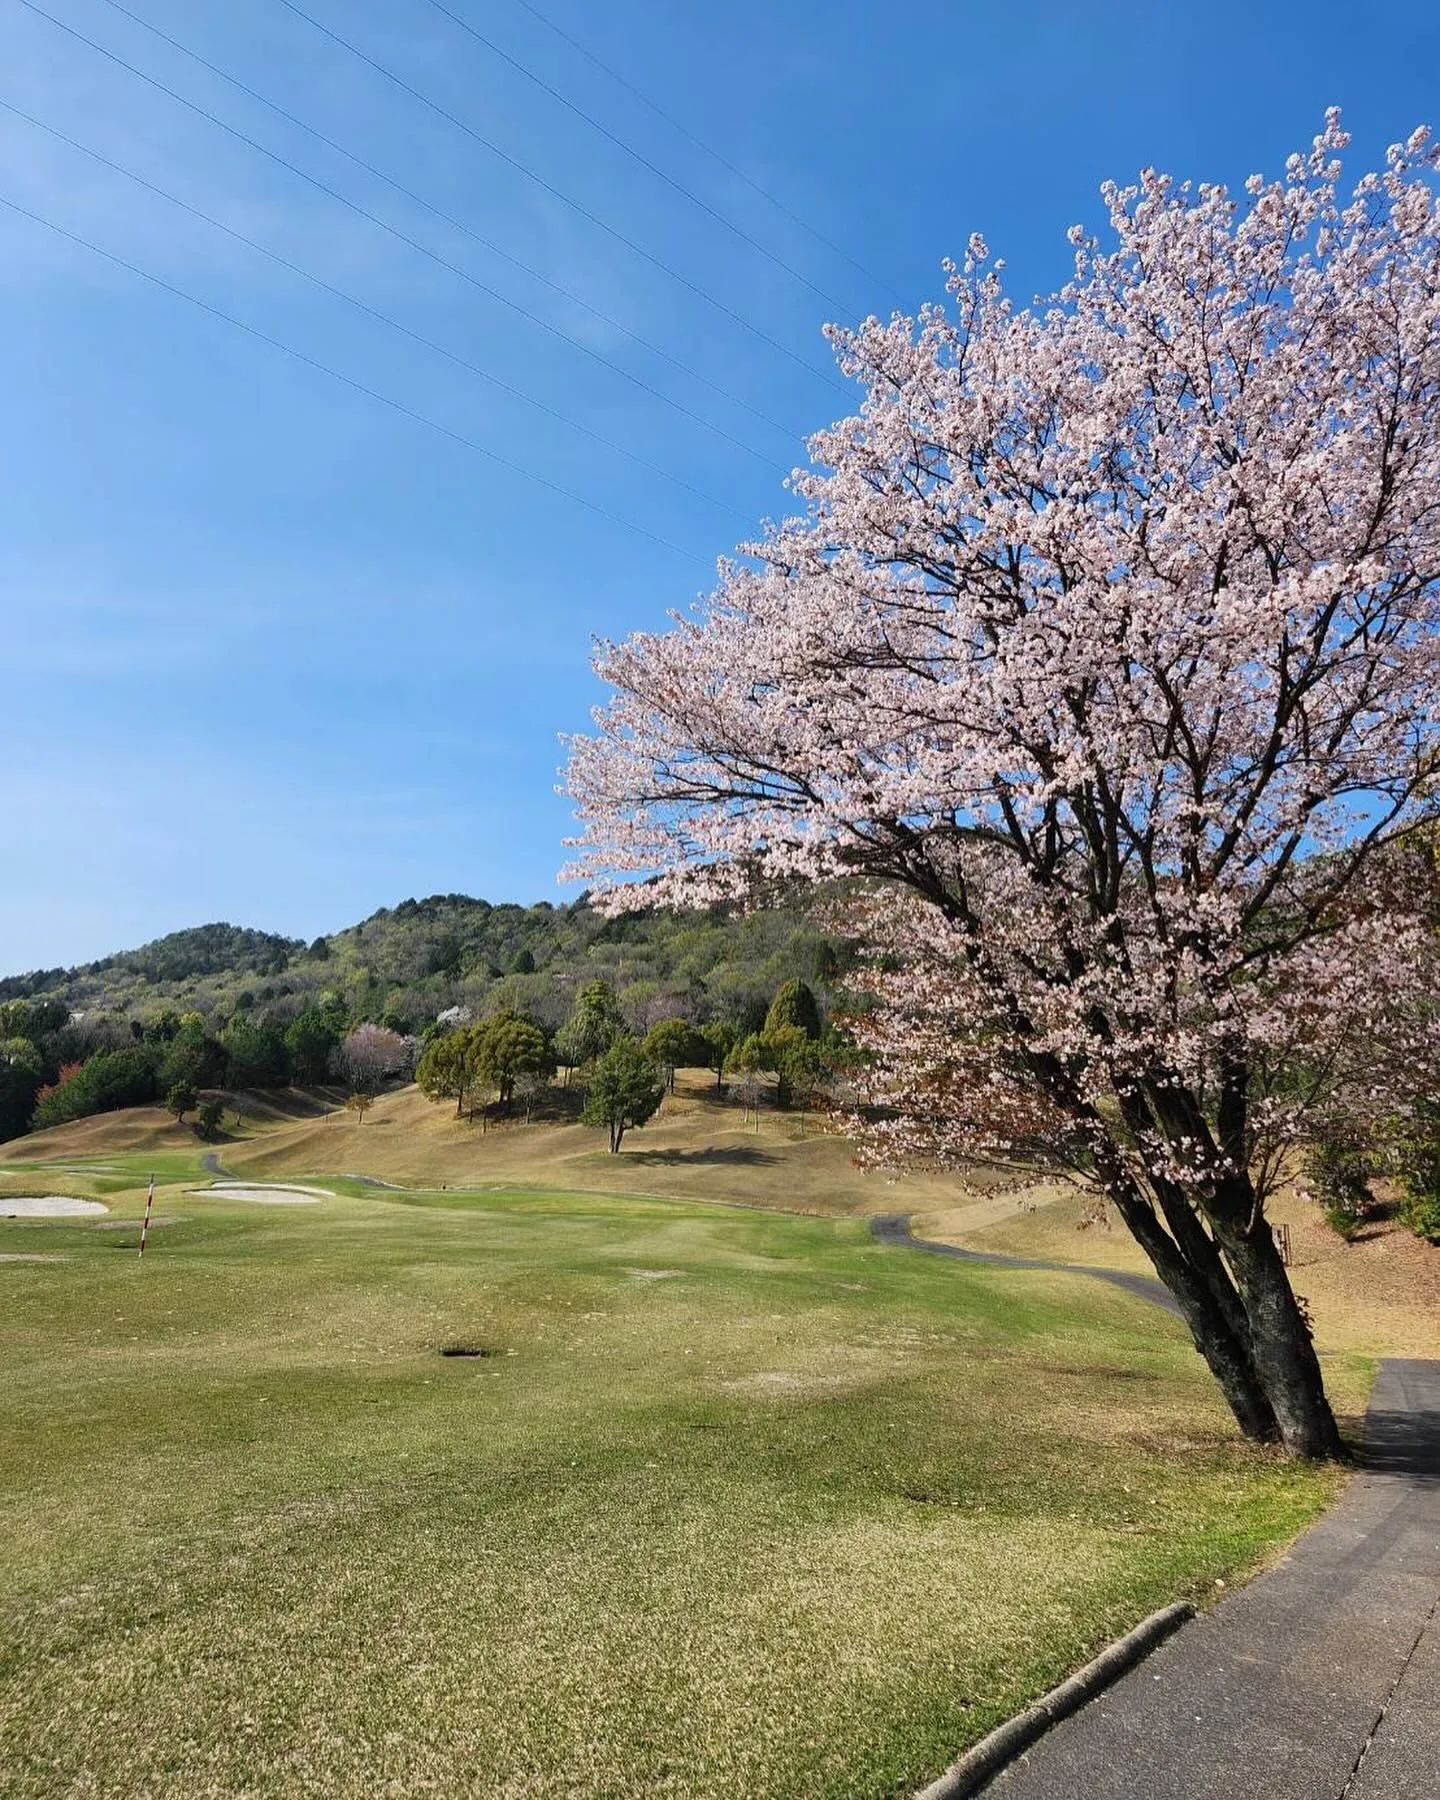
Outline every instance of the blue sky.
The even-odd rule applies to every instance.
[[[689,200],[424,0],[301,0],[302,11],[364,52],[366,63],[280,0],[89,0],[36,0],[67,31],[17,0],[0,6],[0,670],[0,973],[83,959],[218,917],[309,936],[411,895],[462,890],[497,899],[554,898],[568,808],[555,793],[558,732],[582,727],[598,693],[587,664],[590,638],[654,624],[705,589],[714,560],[785,503],[780,483],[812,429],[846,412],[820,326],[940,295],[939,261],[982,229],[1023,297],[1065,279],[1067,224],[1098,219],[1097,184],[1149,164],[1235,184],[1310,140],[1328,103],[1344,107],[1356,170],[1422,120],[1439,123],[1440,16],[1430,5],[1238,4],[898,8],[854,0],[734,0],[722,7],[625,0],[444,0],[447,7],[702,201]],[[551,19],[821,235],[778,210],[548,27]],[[403,185],[410,198],[145,29],[140,18]],[[73,139],[373,310],[367,313],[62,140]],[[73,240],[79,237],[311,359],[307,365]],[[234,128],[228,133],[73,35],[77,32]],[[470,136],[377,70],[375,62],[471,128]]]

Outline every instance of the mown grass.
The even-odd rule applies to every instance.
[[[1167,1599],[1210,1592],[1292,1535],[1332,1494],[1335,1478],[1238,1444],[1194,1353],[1173,1321],[1098,1283],[967,1267],[872,1243],[861,1223],[562,1192],[390,1194],[354,1186],[318,1206],[278,1210],[186,1197],[179,1168],[156,1209],[168,1218],[141,1266],[119,1232],[85,1224],[0,1224],[0,1253],[64,1259],[0,1263],[6,1390],[0,1440],[5,1534],[0,1540],[0,1792],[8,1796],[715,1796],[875,1796],[905,1793],[1117,1630]],[[117,1217],[137,1215],[145,1157],[105,1173]],[[447,1344],[491,1353],[447,1360]]]

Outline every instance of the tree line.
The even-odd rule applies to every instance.
[[[744,1032],[736,1021],[719,1019],[700,1024],[677,1014],[658,1019],[641,1035],[633,1030],[608,982],[596,979],[582,988],[568,1017],[553,1033],[522,1012],[506,1007],[474,1023],[454,1019],[435,1034],[418,1061],[415,1081],[434,1102],[454,1100],[458,1117],[468,1109],[486,1119],[492,1101],[507,1115],[520,1105],[529,1119],[536,1097],[563,1067],[567,1088],[578,1072],[584,1084],[583,1123],[606,1131],[610,1150],[618,1153],[626,1133],[647,1123],[673,1085],[678,1067],[706,1067],[715,1073],[718,1091],[730,1075],[748,1109],[758,1107],[762,1074],[772,1075],[776,1105],[812,1104],[855,1054],[843,1035],[825,1024],[813,990],[803,979],[791,978],[776,991],[759,1030]]]

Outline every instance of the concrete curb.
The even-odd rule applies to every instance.
[[[1024,1711],[989,1733],[956,1761],[940,1777],[915,1795],[913,1800],[967,1800],[1004,1767],[1048,1731],[1137,1664],[1196,1613],[1191,1602],[1178,1602],[1152,1613],[1129,1632],[1110,1644],[1096,1657]]]

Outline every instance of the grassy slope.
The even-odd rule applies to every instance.
[[[1272,1218],[1289,1226],[1292,1281],[1310,1307],[1321,1351],[1440,1358],[1440,1249],[1424,1243],[1390,1218],[1377,1218],[1356,1241],[1348,1244],[1327,1226],[1317,1208],[1285,1188],[1268,1209]],[[945,1206],[919,1208],[916,1227],[930,1235],[984,1249],[1043,1259],[1149,1270],[1143,1254],[1118,1222],[1111,1229],[1079,1226],[1088,1204],[1075,1194],[1056,1190],[1034,1212],[1018,1212],[992,1220],[959,1219]]]
[[[227,1168],[256,1176],[359,1171],[402,1184],[547,1186],[728,1201],[830,1215],[907,1210],[921,1236],[1042,1259],[1149,1271],[1149,1264],[1122,1226],[1078,1228],[1090,1202],[1058,1182],[1021,1183],[978,1172],[963,1184],[950,1177],[907,1176],[896,1181],[855,1169],[843,1138],[803,1133],[799,1119],[765,1112],[758,1133],[745,1126],[736,1109],[711,1103],[709,1082],[697,1072],[683,1072],[679,1091],[647,1130],[631,1135],[620,1158],[608,1156],[596,1134],[576,1125],[519,1127],[484,1133],[409,1089],[383,1098],[361,1124],[310,1096],[246,1095],[249,1135],[217,1147]],[[1382,1219],[1349,1246],[1327,1228],[1317,1210],[1286,1191],[1270,1210],[1291,1229],[1294,1281],[1312,1309],[1322,1350],[1440,1357],[1440,1251]],[[194,1136],[157,1109],[136,1109],[6,1144],[0,1154],[8,1163],[105,1155],[106,1149],[192,1149]]]
[[[727,1201],[831,1215],[954,1205],[957,1185],[950,1177],[908,1177],[896,1183],[855,1169],[847,1141],[803,1124],[798,1116],[763,1112],[758,1131],[744,1123],[739,1108],[713,1103],[710,1082],[699,1071],[685,1071],[654,1122],[627,1137],[621,1156],[608,1155],[603,1135],[578,1124],[513,1125],[490,1130],[454,1117],[453,1106],[429,1104],[412,1087],[382,1097],[360,1123],[337,1106],[325,1111],[281,1096],[245,1095],[241,1102],[249,1122],[239,1137],[212,1146],[228,1170],[264,1178],[304,1170],[318,1174],[361,1173],[403,1185],[531,1185]],[[194,1133],[155,1107],[80,1122],[0,1145],[0,1167],[104,1156],[112,1148],[161,1151],[168,1147],[195,1148]],[[1008,1193],[997,1205],[977,1190],[963,1215],[981,1221],[1014,1210]]]
[[[1284,1542],[1333,1492],[1334,1479],[1237,1444],[1204,1372],[1174,1321],[1096,1283],[968,1268],[876,1246],[855,1217],[800,1217],[595,1191],[640,1186],[833,1213],[954,1205],[942,1183],[890,1185],[857,1175],[838,1140],[793,1141],[775,1120],[755,1136],[691,1095],[611,1160],[577,1127],[480,1134],[401,1094],[365,1119],[271,1119],[219,1151],[228,1169],[269,1178],[352,1172],[473,1189],[395,1194],[336,1180],[337,1197],[312,1208],[262,1209],[192,1196],[203,1148],[161,1114],[126,1114],[7,1146],[0,1189],[98,1194],[115,1209],[102,1223],[1,1224],[0,1325],[8,1383],[0,1433],[0,1795],[476,1795],[871,1796],[905,1792],[1116,1630],[1178,1593],[1206,1594]],[[145,1173],[156,1172],[160,1224],[143,1266],[132,1255]],[[1359,1405],[1366,1370],[1352,1359],[1332,1370],[1343,1402]],[[497,1352],[479,1360],[443,1360],[438,1347],[461,1340]]]

